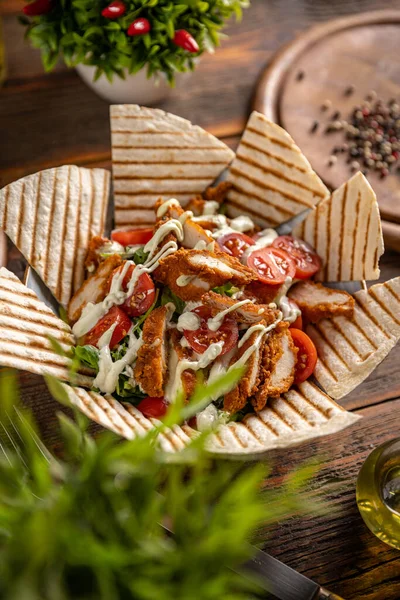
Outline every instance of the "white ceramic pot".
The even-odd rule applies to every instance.
[[[146,69],[142,69],[137,73],[133,75],[127,75],[125,80],[115,75],[111,84],[103,74],[97,81],[93,81],[96,67],[80,64],[75,68],[83,81],[99,96],[111,103],[122,104],[137,104],[149,106],[158,104],[164,100],[172,91],[166,80],[163,76],[147,79],[146,73]]]

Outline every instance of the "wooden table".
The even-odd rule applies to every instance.
[[[291,520],[278,526],[274,532],[265,532],[265,550],[348,600],[398,600],[400,596],[400,554],[373,537],[363,524],[355,504],[355,480],[362,462],[374,446],[400,434],[400,344],[368,379],[341,402],[345,407],[364,417],[357,426],[345,432],[292,449],[273,453],[274,473],[266,485],[276,485],[284,474],[302,460],[318,456],[323,458],[323,468],[317,482],[320,487],[333,480],[338,484],[336,491],[330,492],[335,510],[327,517]],[[44,75],[38,55],[23,43],[21,30],[13,14],[21,2],[10,0],[0,0],[8,54],[9,78],[0,94],[0,186],[36,170],[67,163],[89,166],[110,166],[110,136],[107,104],[92,93],[73,71],[68,71],[60,64],[53,74]],[[187,118],[211,131],[235,149],[249,112],[257,78],[276,50],[312,24],[339,16],[377,8],[400,8],[400,1],[346,0],[280,1],[253,0],[252,10],[247,11],[241,24],[232,24],[228,30],[230,37],[214,56],[205,56],[200,63],[197,73],[185,87],[178,85],[172,97],[162,107]],[[23,374],[20,379],[24,395],[35,406],[47,439],[54,440],[55,407],[40,378]],[[400,255],[387,252],[382,261],[382,280],[400,275]]]

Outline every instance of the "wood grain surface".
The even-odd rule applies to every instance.
[[[292,449],[271,453],[275,471],[265,485],[278,485],[286,472],[302,461],[314,457],[321,457],[323,467],[316,483],[322,488],[332,482],[339,483],[335,492],[328,491],[337,510],[326,516],[307,519],[294,519],[262,534],[263,546],[273,555],[348,600],[398,600],[400,596],[400,554],[381,543],[364,526],[355,504],[355,480],[362,462],[374,446],[400,434],[400,346],[396,347],[370,378],[341,402],[347,409],[356,411],[365,418],[338,436],[330,436]],[[24,43],[22,31],[13,14],[22,5],[18,0],[0,0],[8,57],[8,80],[0,92],[0,186],[39,169],[69,163],[110,167],[110,138],[107,103],[95,96],[81,81],[76,73],[59,64],[52,74],[44,75],[37,52]],[[204,56],[189,85],[178,84],[174,94],[161,108],[188,118],[219,136],[232,148],[236,147],[253,102],[255,84],[276,51],[310,26],[330,19],[380,8],[400,9],[400,0],[331,0],[253,0],[251,10],[246,11],[242,23],[228,26],[229,37],[214,56]],[[59,440],[55,415],[59,408],[49,395],[42,378],[24,373],[19,377],[23,396],[38,416],[46,439],[54,446]],[[382,263],[382,280],[400,275],[400,255],[393,251],[385,253]],[[23,268],[20,257],[12,252],[11,262],[16,271]]]

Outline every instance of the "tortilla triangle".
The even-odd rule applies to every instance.
[[[324,200],[294,229],[293,234],[307,242],[314,247],[323,260],[323,269],[316,275],[316,280],[331,282],[340,281],[373,280],[379,278],[379,258],[383,253],[384,249],[379,209],[375,194],[367,180],[362,173],[358,172],[348,181],[339,188],[328,198]]]
[[[62,166],[37,173],[21,179],[8,185],[0,191],[0,226],[24,255],[28,262],[37,272],[58,301],[65,307],[73,294],[80,286],[84,278],[84,262],[91,236],[103,234],[107,206],[109,198],[109,172],[102,169],[87,169],[74,166]]]
[[[183,206],[193,197],[203,192],[214,181],[233,159],[234,153],[222,142],[206,131],[184,119],[157,109],[144,108],[137,105],[116,105],[111,107],[111,126],[115,219],[117,226],[132,225],[149,225],[155,222],[154,205],[159,198],[177,198]]]
[[[329,192],[287,132],[258,112],[252,112],[238,148],[235,159],[230,167],[228,179],[233,185],[233,189],[229,192],[227,203],[229,216],[235,217],[242,214],[247,214],[259,225],[263,227],[277,226],[316,204],[328,196]]]
[[[76,343],[70,327],[59,318],[42,302],[38,298],[34,292],[21,283],[17,277],[5,268],[0,268],[0,365],[23,370],[40,375],[51,375],[65,381],[70,380],[70,359],[57,353],[52,346],[49,337],[53,337],[67,354]],[[92,378],[83,372],[76,375],[76,382],[81,385],[92,386]]]
[[[387,355],[400,339],[400,276],[381,284],[376,284],[367,291],[363,290],[356,292],[354,296],[356,304],[353,318],[340,316],[329,319],[324,319],[317,324],[308,326],[306,331],[313,341],[317,349],[318,359],[314,375],[328,394],[337,399],[346,395],[367,378],[370,374]]]

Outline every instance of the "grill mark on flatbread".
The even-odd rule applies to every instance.
[[[40,366],[44,365],[56,368],[64,368],[68,362],[66,358],[59,356],[60,362],[56,362],[49,359],[40,358],[40,362],[28,356],[25,356],[22,352],[13,351],[13,349],[6,349],[3,345],[0,349],[0,354],[12,357],[15,357],[26,362],[34,363],[35,365]],[[22,344],[13,340],[12,343],[14,345],[22,345],[22,347],[27,348],[26,344]],[[28,348],[36,348],[35,344],[30,344]],[[37,349],[41,351],[44,349],[38,346]],[[45,351],[49,349],[46,347]]]
[[[258,212],[255,210],[246,207],[246,213],[253,216],[261,218],[265,221],[269,221],[272,225],[278,225],[280,221],[277,221],[271,217],[270,216],[266,217],[262,215]],[[230,199],[225,202],[226,205],[231,205],[236,208],[240,210],[243,210],[243,206],[239,203],[234,200]]]
[[[32,262],[34,256],[36,244],[36,236],[37,228],[38,216],[40,197],[40,190],[42,178],[42,171],[39,171],[36,192],[34,211],[33,225],[32,232],[31,241],[31,245],[29,253],[28,262]]]
[[[374,352],[370,351],[366,354],[365,355],[361,354],[357,348],[344,332],[340,326],[337,322],[337,320],[331,319],[330,322],[331,326],[341,335],[352,349],[360,358],[363,362]]]
[[[285,192],[277,188],[272,185],[262,182],[246,173],[246,180],[251,182],[258,187],[278,194],[284,198],[302,205],[306,207],[306,208],[310,208],[311,204],[287,192]],[[235,167],[231,167],[230,172],[235,175],[239,177],[243,177],[244,176],[243,172],[239,170]],[[233,180],[234,186],[238,191],[240,189],[237,185]],[[255,198],[259,196],[252,194]],[[296,213],[291,212],[292,216]],[[282,176],[278,178],[283,179]]]
[[[295,215],[295,213],[286,208],[279,206],[268,201],[266,198],[252,192],[251,193],[246,191],[235,182],[234,183],[234,190],[247,197],[251,199],[254,198],[267,206],[273,207],[276,211],[289,216],[289,218]],[[232,200],[228,199],[228,203]],[[263,218],[266,219],[265,215]],[[243,206],[240,207],[243,209]],[[247,212],[247,206],[246,209]],[[261,216],[263,215],[258,215]]]
[[[292,146],[291,144],[287,144],[282,141],[270,136],[263,132],[262,135],[258,130],[253,128],[249,126],[247,126],[245,131],[249,131],[254,134],[262,138],[263,139],[268,139],[270,142],[286,149],[292,150]]]
[[[305,423],[310,424],[306,417],[304,415],[295,404],[295,403],[290,400],[286,395],[280,397],[280,400],[289,406],[291,410],[297,414]]]
[[[353,241],[352,251],[351,260],[351,278],[353,281],[354,277],[354,269],[355,259],[356,239],[356,235]],[[357,215],[359,214],[361,199],[361,194],[360,190],[358,190],[356,206],[355,213]]]
[[[247,421],[249,420],[244,420],[241,424],[245,427],[248,432],[257,440],[257,442],[263,445],[263,443],[260,437],[258,436],[256,431],[251,427],[249,422]]]
[[[332,206],[332,202],[329,202],[328,212],[327,219],[327,257],[328,259],[330,253],[331,233],[331,218]],[[328,271],[328,267],[329,265],[328,260],[327,262],[324,269],[324,274],[325,278],[329,278]]]
[[[389,309],[381,300],[376,294],[372,287],[369,291],[369,294],[381,308],[396,324],[400,326],[400,322],[393,314]]]
[[[80,249],[81,235],[81,228],[80,224],[81,206],[83,199],[82,172],[79,169],[79,192],[77,209],[75,242],[73,255],[75,258],[72,268],[72,273],[70,289],[70,296],[77,290],[80,283],[78,280],[77,271],[77,267],[81,270],[82,260],[77,249]],[[88,248],[90,239],[90,226],[88,229],[88,235],[85,243],[85,247]],[[91,203],[89,209],[89,223],[91,223],[93,215],[92,216]],[[93,172],[90,170],[90,183],[92,180]],[[91,191],[93,190],[93,186],[91,186]],[[93,197],[91,193],[89,197]]]
[[[364,246],[363,253],[362,261],[363,267],[363,279],[366,279],[366,259],[368,244],[369,230],[370,226],[371,214],[371,206],[368,215],[366,229]]]
[[[65,194],[64,211],[63,221],[62,226],[61,241],[61,251],[58,263],[57,281],[55,293],[56,297],[62,297],[63,289],[62,276],[64,260],[65,250],[65,243],[67,227],[68,227],[70,198],[70,186],[71,168],[72,167],[68,166],[67,177],[67,182]]]
[[[44,327],[54,330],[58,333],[60,330],[59,325],[56,323],[49,322],[45,320],[41,320],[40,317],[35,319],[34,321],[29,319],[23,315],[17,315],[17,316],[4,313],[4,317],[8,317],[10,319],[15,320],[15,327],[17,328],[18,323],[21,323],[21,331],[28,331],[28,327],[30,324],[37,325],[41,325]],[[16,308],[23,309],[29,311],[29,307],[23,307],[16,303],[7,301],[7,305],[10,305]],[[51,316],[43,311],[39,311],[36,307],[32,309],[40,315]]]
[[[255,161],[244,155],[237,153],[237,159],[264,172],[265,173],[274,175],[276,178],[296,186],[316,196],[323,198],[323,194],[322,193],[311,188],[302,183],[285,176],[280,172],[275,169],[267,167]],[[231,169],[233,173],[235,169]],[[248,175],[245,176],[250,179]],[[311,206],[308,203],[307,206]]]
[[[268,408],[271,413],[275,415],[277,419],[284,423],[288,428],[294,430],[294,427],[273,407],[272,403],[269,403]],[[285,400],[283,398],[279,398],[283,401]]]
[[[100,233],[103,234],[105,233],[105,225],[106,221],[107,207],[109,199],[110,187],[110,182],[109,178],[108,173],[104,172],[104,184],[102,202],[101,206],[102,208],[102,217],[100,225]],[[90,234],[93,235],[93,233]],[[93,180],[92,183],[93,185]],[[93,187],[94,189],[94,184]],[[93,207],[92,210],[93,212]]]
[[[356,303],[360,308],[360,310],[366,314],[367,316],[374,324],[385,336],[386,338],[391,339],[391,337],[381,326],[379,322],[375,317],[369,310],[366,305],[363,305],[360,299],[355,295],[353,297]]]
[[[329,420],[331,413],[331,409],[324,409],[320,406],[319,405],[314,403],[311,398],[307,397],[304,392],[302,392],[299,386],[297,386],[295,391],[305,402],[307,404],[311,406],[321,414],[328,420]],[[310,382],[309,383],[311,387],[312,387],[320,393],[324,395],[322,391],[316,386]]]
[[[152,161],[140,160],[141,161],[133,160],[128,160],[124,161],[120,160],[114,160],[113,163],[115,165],[152,165],[155,167],[158,165],[168,165],[175,166],[180,163],[173,161],[168,160],[164,161],[157,159],[156,161],[150,160]],[[223,161],[214,161],[209,160],[205,161],[197,161],[183,162],[186,168],[192,165],[207,165],[209,164],[225,166],[227,162]],[[113,147],[116,148],[116,146]]]
[[[237,433],[234,428],[228,427],[230,428],[228,428],[235,440],[238,444],[240,447],[244,448],[246,447],[237,434]]]
[[[35,294],[27,288],[26,287],[26,291],[18,290],[18,292],[13,292],[17,295],[21,295],[37,300],[37,298]],[[6,287],[3,287],[0,282],[0,291],[10,292],[13,291]],[[5,279],[7,281],[14,281],[11,279]],[[3,277],[1,277],[0,281],[4,281]]]
[[[47,281],[48,276],[49,262],[49,256],[48,252],[50,248],[52,226],[54,215],[54,209],[56,192],[57,188],[58,175],[58,171],[56,169],[53,181],[53,187],[51,195],[51,201],[49,214],[48,221],[48,226],[46,247],[47,253],[45,259],[45,263],[43,269],[43,280]]]
[[[395,299],[399,304],[400,302],[400,296],[397,296],[397,295],[393,289],[390,286],[388,282],[384,282],[383,285]]]
[[[322,364],[324,368],[329,374],[332,379],[336,382],[338,382],[338,378],[335,373],[334,373],[330,367],[323,358],[319,355],[318,357],[318,361]]]
[[[253,417],[259,420],[271,433],[275,435],[275,437],[279,437],[279,433],[277,431],[269,422],[265,421],[256,413],[253,414],[255,415],[250,415]]]
[[[40,339],[30,339],[29,343],[18,340],[14,339],[11,342],[13,346],[19,346],[24,349],[31,348],[35,348],[46,351],[53,352],[52,347],[49,342],[46,338],[41,338],[39,334],[35,334],[30,331],[31,335],[35,335]],[[23,332],[23,330],[5,326],[1,326],[2,331],[7,330],[10,332]],[[68,360],[68,358],[58,354],[60,361],[64,361],[60,364],[65,364]],[[9,352],[4,349],[4,345],[0,348],[0,352]],[[60,344],[65,343],[57,339]],[[8,340],[4,341],[7,345]],[[72,347],[69,345],[70,349]],[[20,354],[18,355],[22,358]]]
[[[346,209],[348,190],[348,183],[346,182],[344,186],[343,196],[342,201],[342,209],[340,229],[340,235],[338,256],[337,275],[337,280],[341,281],[342,265],[342,259],[344,239],[344,233],[346,213]]]
[[[323,330],[321,328],[320,323],[314,324],[313,326],[315,329],[319,334],[332,351],[337,357],[345,366],[348,370],[350,370],[348,365],[342,356],[338,353],[336,349],[328,338]]]
[[[16,233],[15,244],[18,248],[20,245],[22,230],[22,224],[24,219],[25,211],[25,201],[24,197],[25,187],[25,181],[22,182],[20,200],[19,207],[16,225]]]
[[[249,148],[250,150],[254,150],[271,158],[284,165],[297,170],[302,173],[306,174],[307,170],[301,167],[286,160],[281,157],[271,153],[266,150],[256,146],[252,144],[246,140],[241,140],[240,145]],[[242,159],[244,155],[240,154],[240,148],[236,156]],[[252,163],[257,166],[258,166],[258,163]]]
[[[375,341],[370,338],[361,326],[357,321],[356,319],[357,315],[357,311],[354,311],[354,313],[353,317],[351,321],[352,323],[357,329],[362,336],[370,343],[372,347],[377,351],[378,347],[375,342]],[[357,307],[360,311],[361,310],[358,304]]]
[[[12,332],[16,332],[29,333],[38,337],[42,338],[44,343],[48,342],[47,343],[46,349],[52,349],[51,344],[47,336],[43,337],[42,333],[38,332],[33,329],[27,329],[27,325],[31,324],[28,322],[24,322],[22,327],[16,327],[20,323],[15,319],[11,317],[9,318],[12,319],[13,323],[1,323],[1,331],[6,330]],[[67,345],[70,351],[73,345],[74,345],[74,341],[72,335],[66,331],[61,331],[58,333],[62,334],[58,337],[54,336],[54,339],[61,344]]]
[[[8,212],[8,203],[10,191],[10,189],[7,185],[5,192],[4,201],[4,209],[3,216],[1,224],[2,229],[6,229],[7,224]]]

